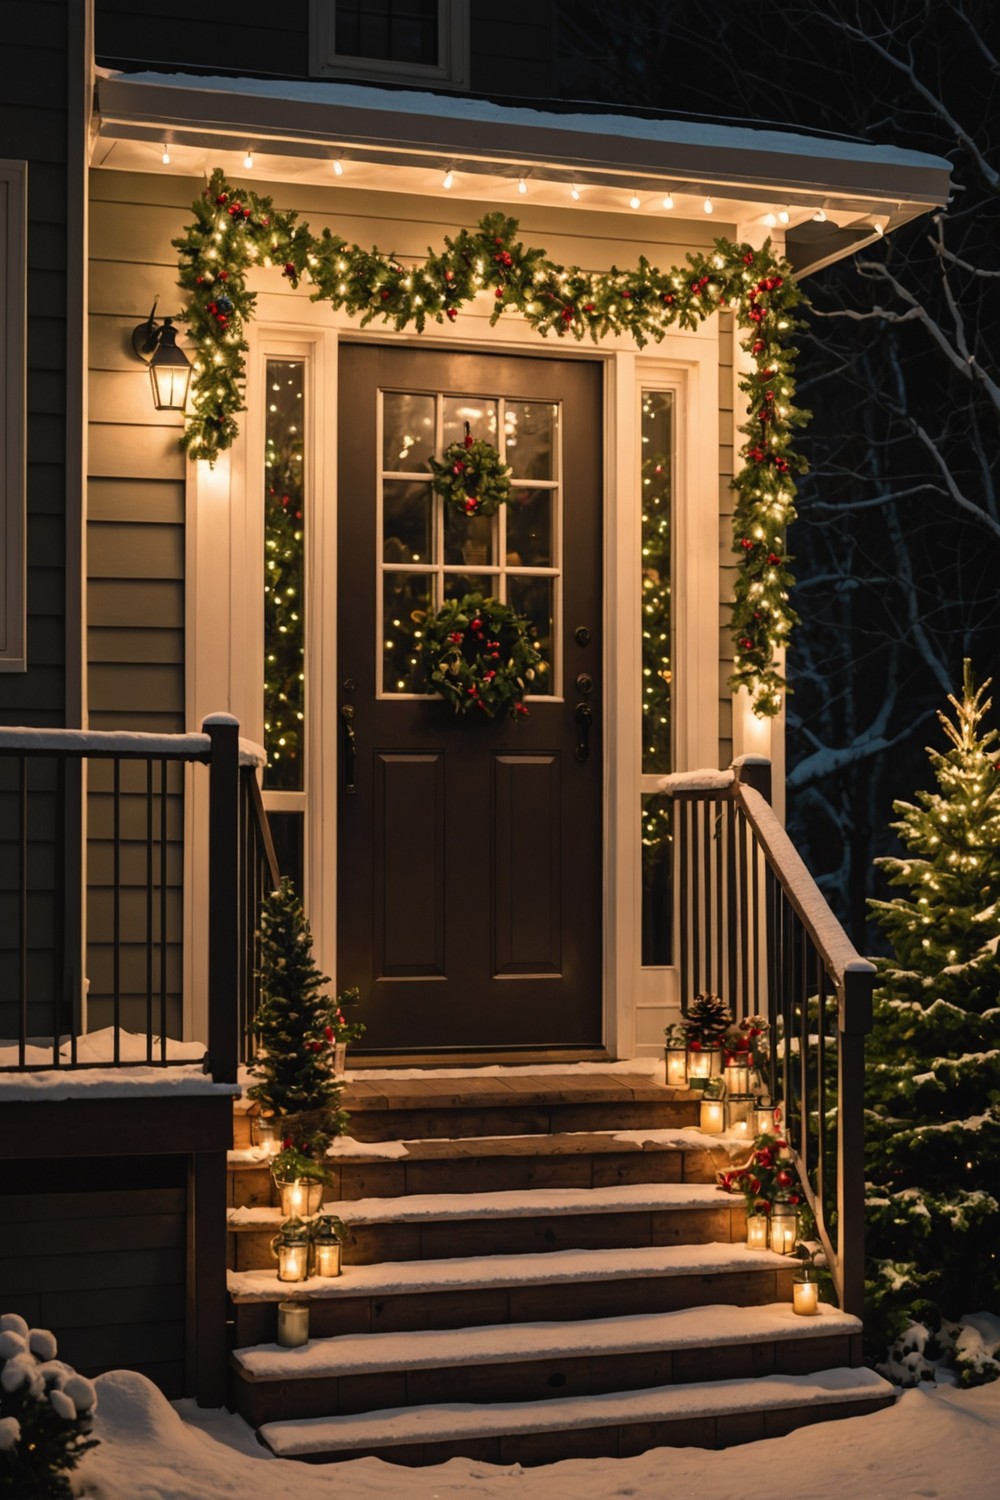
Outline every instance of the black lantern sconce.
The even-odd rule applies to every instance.
[[[134,329],[132,336],[132,350],[149,368],[155,406],[157,410],[184,411],[192,370],[191,363],[176,343],[177,332],[170,317],[155,320],[156,303],[155,300],[149,318]]]

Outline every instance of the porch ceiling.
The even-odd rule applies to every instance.
[[[256,179],[432,195],[512,207],[531,203],[631,214],[630,199],[638,197],[640,217],[704,220],[706,197],[712,200],[714,222],[784,237],[788,254],[800,276],[840,258],[948,199],[949,162],[923,153],[745,126],[579,112],[561,113],[470,98],[324,82],[287,82],[150,73],[126,74],[98,70],[98,129],[91,164],[129,171],[168,171],[196,177],[221,164],[233,177],[246,179],[245,154],[252,150]],[[445,191],[442,177],[450,168],[454,186]],[[667,193],[673,198],[673,210],[662,207]]]

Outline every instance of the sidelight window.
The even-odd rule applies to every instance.
[[[657,778],[672,770],[673,674],[672,560],[671,545],[674,404],[672,391],[645,389],[641,392],[641,584],[642,848],[642,964],[656,966],[671,962],[672,904],[671,881],[671,805],[669,799],[654,791]]]

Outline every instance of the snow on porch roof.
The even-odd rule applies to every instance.
[[[498,174],[516,184],[519,175],[626,187],[632,191],[714,191],[722,200],[759,201],[764,193],[776,201],[874,212],[881,204],[893,226],[948,199],[950,167],[946,160],[916,151],[749,126],[502,104],[479,98],[329,82],[294,82],[149,72],[129,73],[98,70],[98,102],[103,138],[187,145],[317,159],[326,164],[337,154],[386,166],[432,168],[437,175],[450,165],[463,174]]]

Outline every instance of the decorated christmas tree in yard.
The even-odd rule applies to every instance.
[[[878,960],[880,978],[867,1066],[867,1141],[869,1290],[872,1328],[884,1344],[901,1334],[893,1350],[892,1371],[897,1378],[930,1378],[941,1359],[957,1368],[963,1384],[1000,1377],[1000,1358],[993,1339],[974,1327],[959,1329],[955,1321],[967,1312],[1000,1312],[1000,881],[1000,748],[996,729],[984,729],[989,681],[977,690],[967,661],[962,699],[950,697],[955,717],[938,714],[949,743],[945,751],[928,750],[938,789],[917,794],[916,803],[894,803],[906,855],[880,861],[892,885],[908,893],[871,904],[894,949],[893,958]]]
[[[318,968],[313,956],[311,931],[291,882],[286,877],[264,902],[261,918],[261,1000],[253,1026],[260,1050],[249,1068],[255,1080],[247,1094],[265,1111],[281,1118],[286,1139],[285,1160],[275,1165],[287,1167],[292,1175],[321,1175],[323,1157],[333,1137],[344,1130],[348,1115],[339,1109],[340,1087],[333,1070],[333,1049],[338,1036],[340,1004],[324,992],[330,981]]]

